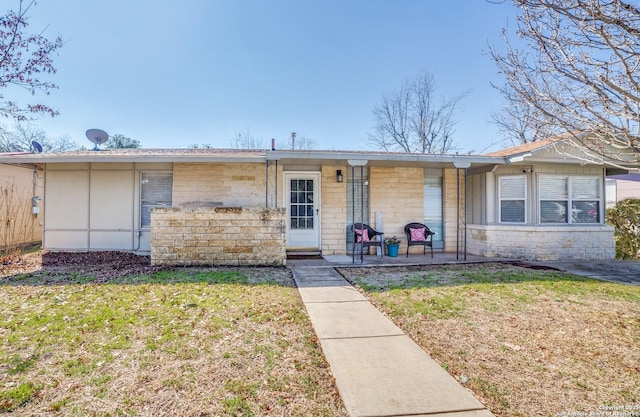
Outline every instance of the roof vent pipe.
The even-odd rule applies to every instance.
[[[271,141],[271,151],[275,151],[276,150],[275,145],[275,138],[272,138]]]

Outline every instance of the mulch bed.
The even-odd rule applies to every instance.
[[[74,273],[94,277],[96,282],[104,282],[117,277],[135,274],[146,274],[164,269],[164,267],[152,267],[149,256],[139,256],[131,253],[114,251],[94,252],[53,252],[40,251],[28,254],[22,256],[10,255],[0,258],[0,277],[8,277],[27,273],[49,275],[54,275]]]

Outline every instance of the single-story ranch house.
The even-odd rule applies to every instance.
[[[31,164],[40,168],[45,182],[43,201],[44,214],[43,249],[58,251],[119,250],[151,255],[153,264],[202,265],[285,265],[287,251],[303,251],[328,255],[350,254],[353,237],[349,226],[364,221],[387,236],[398,236],[404,241],[400,252],[407,250],[403,226],[411,222],[426,223],[434,232],[435,251],[464,251],[475,255],[533,260],[584,259],[609,259],[615,257],[614,230],[604,222],[606,175],[624,173],[600,161],[589,160],[575,147],[563,140],[545,140],[485,155],[437,155],[358,151],[199,149],[129,149],[38,154],[0,154],[0,164]],[[422,253],[422,247],[411,247],[411,253]]]

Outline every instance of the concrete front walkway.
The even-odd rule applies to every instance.
[[[370,304],[368,300],[353,287],[332,268],[322,267],[293,267],[293,274],[301,296],[334,377],[341,396],[350,417],[380,417],[384,416],[403,417],[489,417],[493,415],[437,363],[394,324]]]

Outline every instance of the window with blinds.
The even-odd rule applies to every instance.
[[[540,219],[540,223],[568,223],[568,206],[569,198],[568,177],[548,176],[540,176],[539,183]]]
[[[140,199],[140,206],[141,210],[140,219],[141,228],[149,228],[151,223],[150,219],[151,209],[154,207],[171,207],[172,203],[172,172],[141,172]]]
[[[505,176],[499,178],[499,199],[500,211],[499,222],[504,223],[525,223],[526,219],[526,176]]]
[[[594,176],[540,176],[539,185],[540,223],[600,223],[601,189],[601,178]]]
[[[431,238],[435,241],[442,241],[444,236],[443,233],[443,209],[442,186],[442,170],[436,169],[424,169],[424,200],[423,204],[424,210],[424,224],[428,226],[436,234]]]

